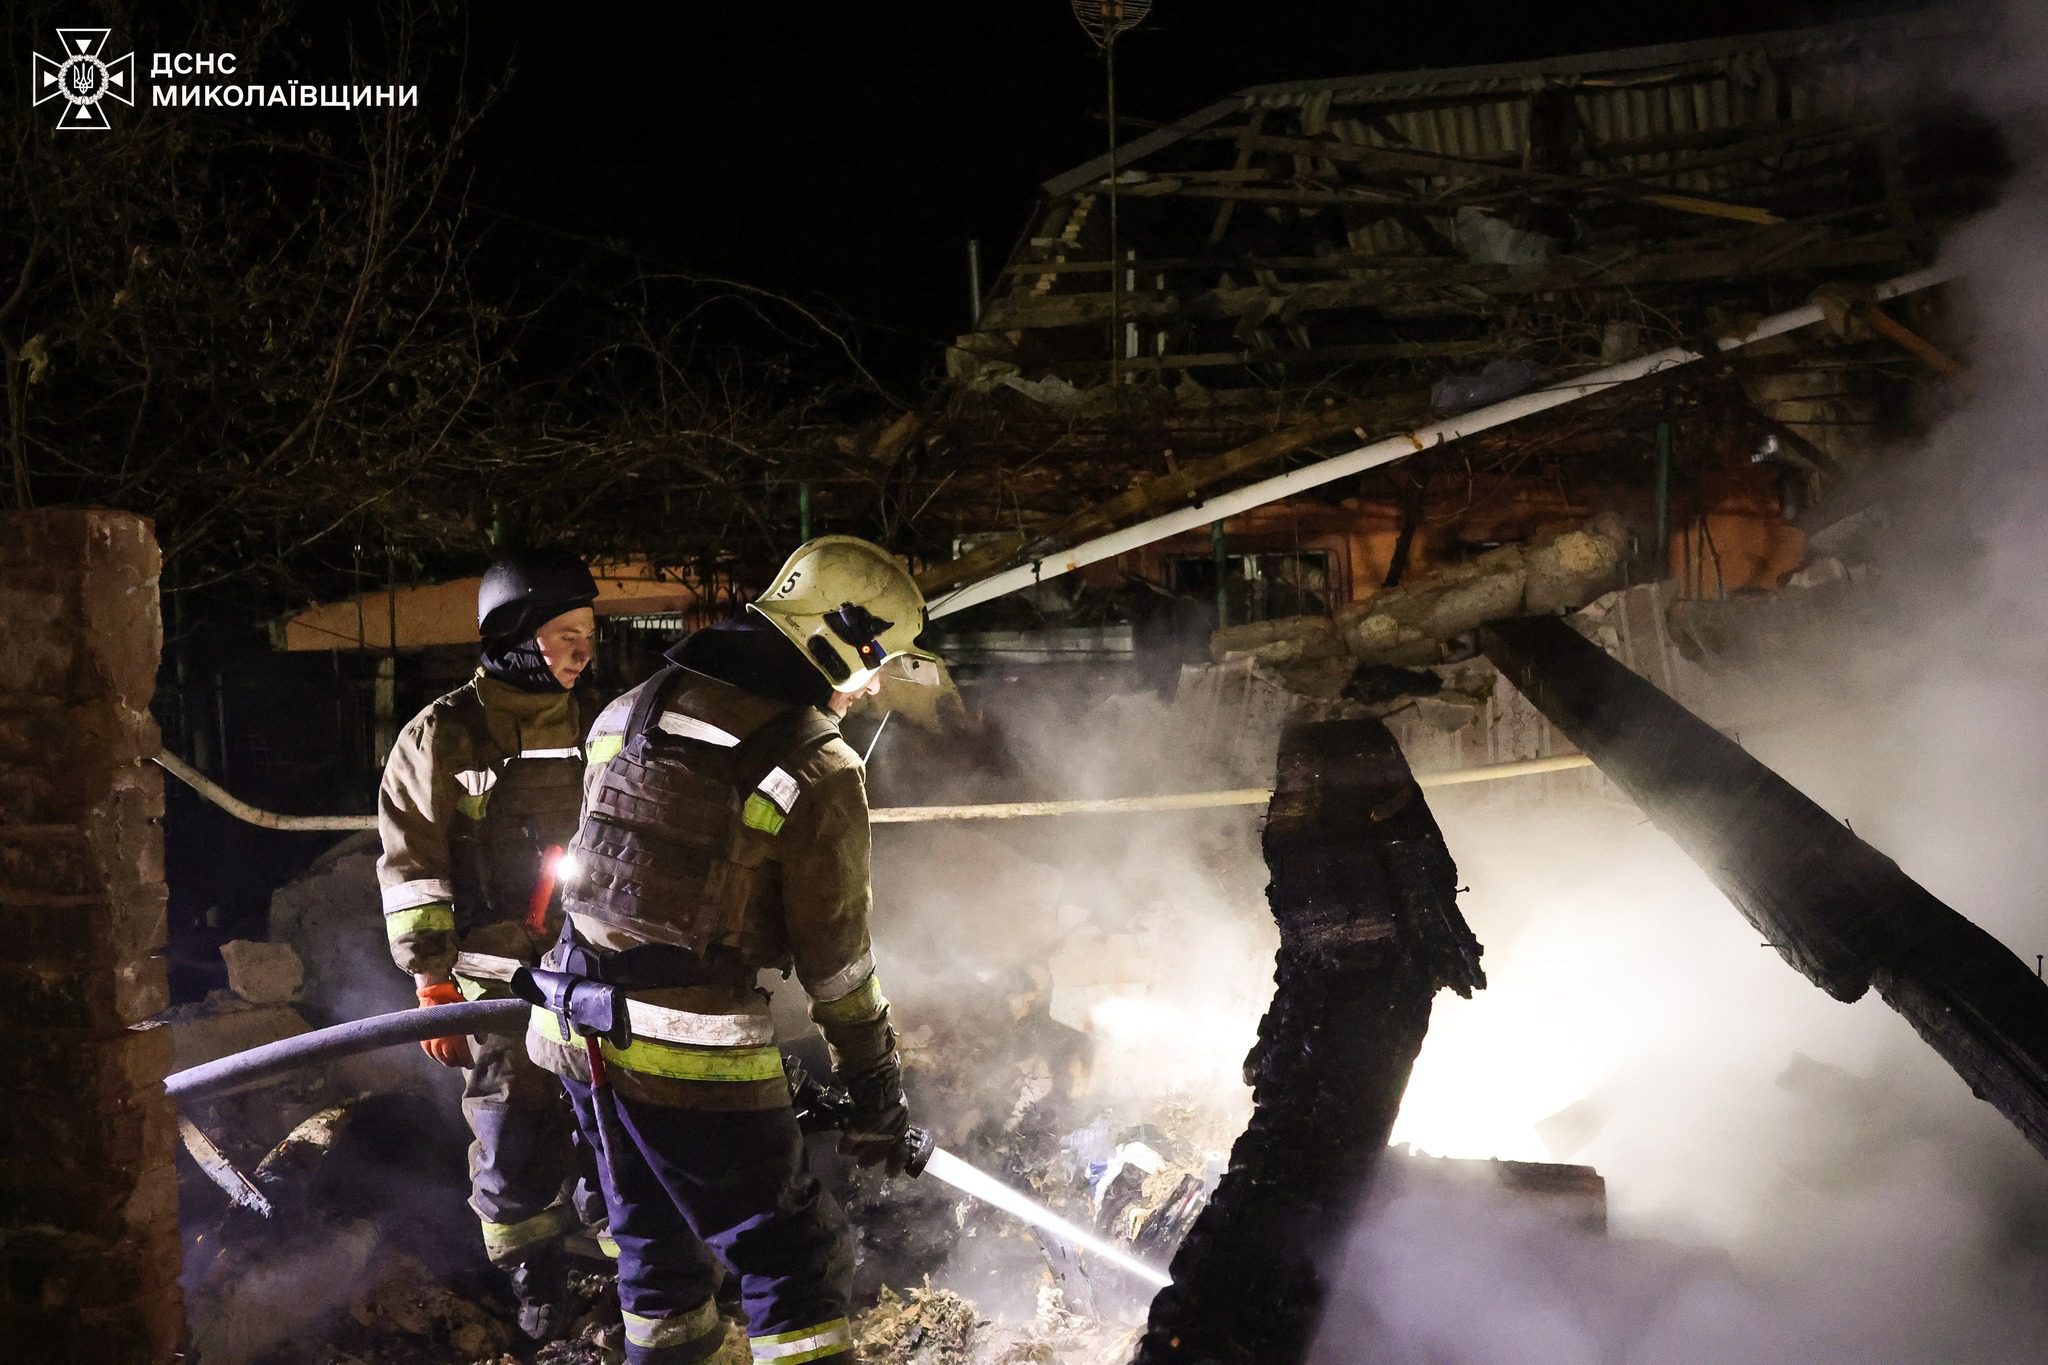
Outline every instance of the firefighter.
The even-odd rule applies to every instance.
[[[457,950],[532,961],[552,942],[561,920],[552,865],[576,832],[580,805],[585,735],[597,706],[574,685],[593,658],[596,585],[582,561],[564,550],[514,552],[490,566],[477,600],[482,665],[469,681],[430,704],[404,729],[393,748],[380,786],[378,820],[383,850],[378,866],[387,939],[397,967],[412,974],[421,1007],[450,1003],[487,992],[479,983],[454,980]],[[430,1058],[463,1071],[462,1113],[474,1138],[469,1152],[470,1198],[490,1261],[507,1273],[519,1304],[519,1326],[535,1340],[549,1340],[566,1327],[566,1266],[559,1240],[577,1222],[572,1213],[574,1121],[553,1078],[534,1066],[518,1036],[437,1037],[421,1044]]]
[[[739,1278],[754,1360],[786,1365],[854,1359],[848,1313],[853,1261],[850,1225],[808,1167],[760,973],[795,973],[854,1104],[842,1147],[863,1163],[900,1170],[908,1118],[895,1042],[869,939],[869,829],[862,761],[838,734],[838,721],[892,660],[932,660],[912,645],[925,623],[924,600],[909,576],[883,548],[849,536],[825,536],[802,545],[743,616],[688,636],[667,655],[671,665],[605,709],[591,732],[584,812],[563,894],[568,923],[546,966],[619,989],[632,1001],[631,1037],[586,1038],[568,1015],[535,1008],[527,1035],[532,1058],[561,1076],[585,1136],[598,1150],[618,1266],[627,1360],[638,1365],[683,1365],[711,1358],[723,1340],[710,1253]]]

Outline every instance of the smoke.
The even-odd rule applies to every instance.
[[[1596,1165],[1608,1181],[1612,1237],[1587,1237],[1504,1197],[1398,1192],[1364,1211],[1337,1268],[1316,1361],[1539,1362],[1939,1362],[2040,1360],[2048,1351],[2048,1167],[1875,996],[1843,1006],[1792,973],[1677,849],[1629,808],[1597,799],[1534,810],[1471,796],[1433,802],[1471,892],[1464,907],[1487,948],[1491,989],[1472,1002],[1441,999],[1396,1136],[1441,1154],[1568,1159]],[[2039,776],[2048,760],[2048,493],[2039,452],[2048,421],[2048,84],[2048,11],[2012,5],[1993,53],[1955,67],[1955,87],[2000,124],[2019,168],[2000,201],[1946,244],[1971,369],[1880,491],[1889,514],[1872,608],[1788,645],[1705,703],[1709,716],[1743,716],[1742,743],[2026,960],[2048,949],[2048,859]]]
[[[1002,996],[1018,1017],[1071,1032],[1085,1056],[1078,1087],[1086,1109],[1114,1111],[1120,1123],[1156,1121],[1167,1104],[1196,1105],[1226,1130],[1240,1125],[1251,1109],[1240,1068],[1269,998],[1277,933],[1264,905],[1265,871],[1254,808],[985,824],[879,827],[876,836],[876,939],[901,1030],[959,1015],[963,998]],[[971,777],[939,794],[921,783],[922,766],[908,780],[892,778],[880,757],[881,801],[1015,800],[1021,793],[1076,798],[1210,788],[1222,782],[1167,705],[1150,696],[1100,697],[1058,682],[1042,688],[1009,690],[986,712],[1000,729],[1008,770]],[[1015,1077],[989,1077],[993,1105]]]

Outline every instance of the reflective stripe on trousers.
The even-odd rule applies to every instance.
[[[571,1219],[568,1209],[558,1206],[526,1219],[510,1223],[502,1223],[479,1219],[487,1255],[494,1260],[499,1260],[524,1247],[562,1235],[570,1225]]]
[[[751,1337],[749,1343],[754,1362],[776,1362],[780,1365],[797,1365],[852,1351],[854,1340],[849,1320],[843,1317],[808,1327],[767,1336]]]
[[[707,1300],[694,1309],[664,1317],[648,1317],[624,1310],[621,1314],[626,1340],[635,1346],[651,1349],[680,1346],[692,1343],[718,1329],[720,1341],[723,1337],[722,1322],[714,1300]]]

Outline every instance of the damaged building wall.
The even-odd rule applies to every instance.
[[[147,519],[112,511],[68,509],[0,515],[0,763],[6,823],[0,834],[0,921],[9,948],[0,975],[0,1090],[9,1094],[0,1167],[0,1333],[9,1358],[148,1365],[172,1359],[181,1335],[174,1110],[161,1085],[172,1056],[168,1030],[137,1027],[167,1004],[162,833],[163,779],[150,760],[159,744],[149,710],[161,646],[157,545]]]

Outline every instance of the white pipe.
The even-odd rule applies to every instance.
[[[1038,817],[1090,813],[1130,813],[1219,808],[1267,804],[1273,789],[1260,787],[1115,798],[872,808],[869,821],[879,824]],[[208,799],[242,820],[272,829],[340,831],[375,828],[375,816],[288,816],[261,810],[237,799],[169,753],[161,753],[156,761]],[[1592,761],[1580,753],[1415,774],[1417,783],[1424,789],[1555,772],[1587,766]]]
[[[352,831],[376,828],[376,819],[373,815],[351,816],[300,816],[279,814],[258,808],[234,796],[170,752],[160,752],[154,757],[157,763],[209,801],[241,820],[265,828],[293,831]]]
[[[1024,818],[1089,813],[1130,813],[1222,808],[1268,804],[1274,789],[1257,787],[1146,796],[1024,802],[874,808],[869,817],[873,824]],[[1569,754],[1415,774],[1418,787],[1429,789],[1590,767],[1592,761],[1584,754]]]
[[[1293,495],[1519,419],[1555,408],[1619,385],[1701,359],[1707,353],[1674,347],[1366,444],[1344,454],[1212,497],[1196,506],[1169,513],[1050,554],[1042,561],[1004,571],[967,585],[931,604],[928,615],[936,619],[1052,578]],[[1713,342],[1719,353],[1734,350],[1822,321],[1823,312],[1815,303],[1766,318],[1746,333]],[[1929,268],[1875,286],[1875,296],[1882,301],[1943,283],[1947,274]]]

